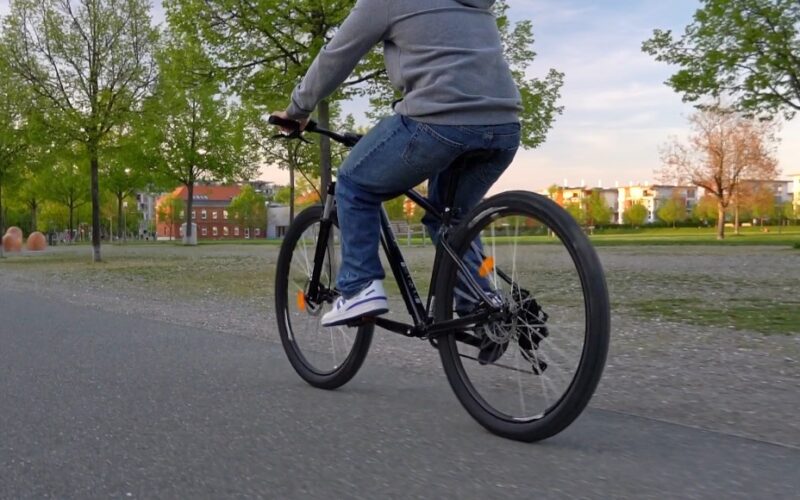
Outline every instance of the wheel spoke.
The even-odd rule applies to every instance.
[[[586,339],[587,308],[582,281],[570,250],[564,245],[545,240],[546,245],[529,245],[550,232],[550,227],[532,215],[502,207],[500,216],[477,210],[482,221],[468,226],[473,229],[463,234],[463,243],[455,240],[453,248],[463,256],[468,252],[479,257],[468,261],[492,262],[492,273],[488,280],[503,299],[510,312],[509,316],[473,330],[485,347],[483,352],[472,343],[452,342],[462,369],[458,378],[471,388],[468,392],[487,412],[515,422],[533,422],[552,411],[552,407],[561,403],[577,375]],[[503,346],[496,359],[491,357],[492,345]],[[481,364],[479,359],[488,357],[494,362]],[[478,237],[484,235],[484,247],[480,247]],[[467,295],[474,300],[473,293],[468,291]]]

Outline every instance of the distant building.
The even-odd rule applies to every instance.
[[[268,199],[272,199],[277,191],[280,187],[276,183],[271,181],[256,180],[254,181],[249,181],[248,184],[252,186],[255,192],[264,195]]]
[[[612,210],[613,214],[611,222],[616,223],[621,216],[619,212],[619,196],[617,188],[587,187],[569,187],[553,186],[553,187],[540,193],[549,197],[565,208],[568,204],[585,204],[591,196],[593,192],[598,192],[605,201],[607,206]]]
[[[289,215],[290,210],[288,206],[275,203],[268,203],[268,217],[267,238],[273,239],[278,238],[283,238],[290,224]]]
[[[138,234],[140,238],[153,238],[156,236],[150,233],[156,229],[156,211],[158,195],[145,192],[140,192],[135,194],[137,206],[137,211],[139,215],[139,221]]]
[[[795,209],[795,213],[800,213],[800,173],[794,174],[790,176],[792,180],[792,184],[793,202]]]
[[[644,184],[642,185],[633,185],[618,188],[618,200],[617,223],[623,224],[623,215],[625,211],[635,204],[642,204],[648,211],[647,223],[652,223],[658,220],[657,212],[667,201],[673,198],[681,200],[689,214],[699,199],[700,195],[697,188],[693,186],[684,186]]]
[[[239,239],[266,238],[266,228],[253,228],[253,234],[250,234],[250,228],[242,228],[232,219],[228,209],[232,200],[241,192],[241,187],[236,185],[195,185],[193,195],[192,222],[197,225],[197,234],[198,240],[209,239],[219,240],[224,239]],[[183,237],[181,225],[185,222],[186,214],[182,210],[172,224],[166,220],[158,220],[157,233],[159,239],[179,238]],[[184,201],[184,207],[188,197],[188,190],[185,185],[177,188],[170,194]],[[158,199],[157,207],[166,200],[166,195]]]

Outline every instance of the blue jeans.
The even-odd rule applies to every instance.
[[[395,115],[381,120],[353,149],[339,169],[336,188],[337,213],[341,232],[342,248],[342,262],[337,281],[337,287],[346,298],[356,295],[372,281],[386,277],[379,256],[381,203],[397,196],[428,179],[429,183],[429,201],[439,210],[443,209],[445,193],[451,173],[448,169],[451,163],[464,153],[475,150],[491,150],[490,156],[460,169],[454,205],[456,216],[465,214],[480,202],[493,184],[511,163],[519,146],[520,128],[518,123],[486,126],[452,126],[425,124],[401,115]],[[427,216],[423,219],[435,241],[439,229],[438,221]]]

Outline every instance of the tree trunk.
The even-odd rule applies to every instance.
[[[34,196],[29,202],[29,206],[31,210],[31,231],[29,232],[37,231],[38,207],[38,202]]]
[[[322,198],[320,201],[324,204],[327,190],[332,178],[332,164],[330,139],[325,136],[320,136],[320,194]],[[318,115],[319,125],[325,129],[329,129],[330,125],[330,107],[327,99],[320,102],[318,106]]]
[[[96,144],[90,144],[89,148],[91,172],[91,190],[92,212],[92,235],[93,257],[93,262],[101,262],[100,218],[99,181],[99,164],[98,153]]]
[[[721,200],[718,204],[718,210],[717,233],[717,240],[723,240],[725,236],[724,234],[725,222],[725,208]]]
[[[74,216],[74,201],[71,199],[68,207],[69,215],[69,237],[70,243],[74,243],[74,226],[73,222]]]
[[[189,182],[191,183],[186,184],[187,188],[186,216],[186,222],[187,226],[185,235],[187,240],[191,239],[192,233],[192,216],[193,198],[194,182]]]
[[[293,163],[290,166],[290,191],[289,214],[289,222],[290,224],[294,221],[295,203],[295,167]]]
[[[122,212],[123,210],[123,200],[124,194],[120,192],[117,192],[116,195],[118,199],[118,205],[117,209],[118,215],[118,229],[117,234],[118,240],[121,240],[123,236],[123,228],[122,224],[123,216]]]

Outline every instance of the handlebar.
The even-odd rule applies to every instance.
[[[356,145],[363,136],[358,134],[348,132],[343,134],[327,130],[319,127],[317,123],[312,120],[309,121],[304,130],[301,131],[299,122],[282,118],[271,114],[268,119],[268,123],[293,131],[289,134],[281,134],[272,137],[290,140],[293,139],[306,140],[301,136],[305,132],[312,132],[324,135],[339,143],[351,148]]]

